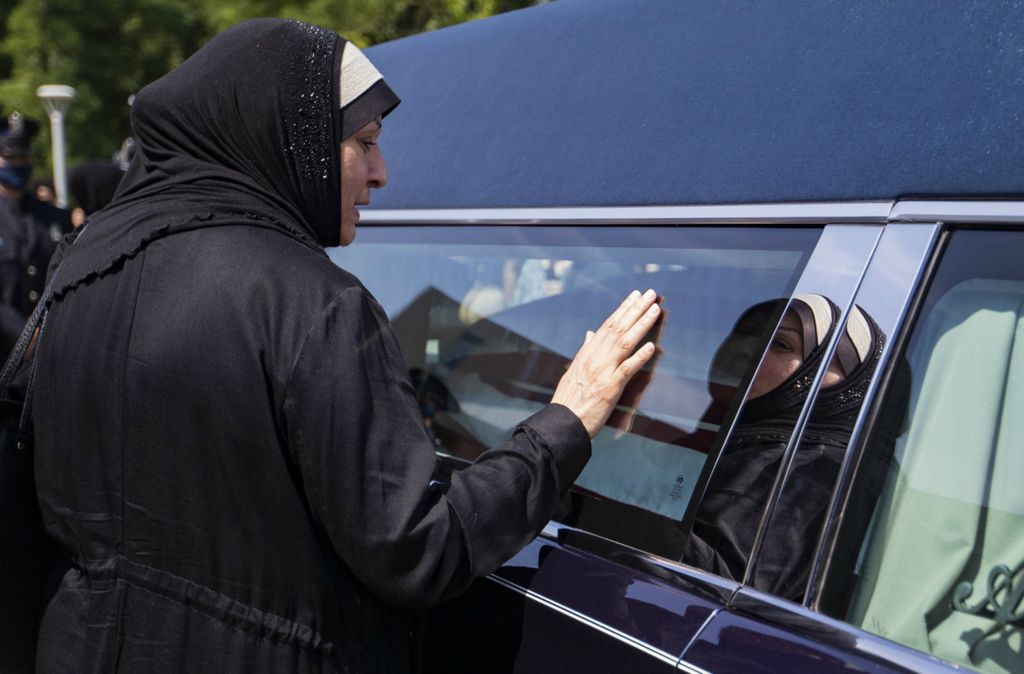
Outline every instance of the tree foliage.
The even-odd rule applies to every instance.
[[[44,128],[48,128],[42,107],[34,92],[39,85],[50,83],[71,84],[77,92],[66,119],[69,164],[82,159],[110,157],[130,133],[128,99],[133,92],[176,66],[215,34],[245,19],[262,16],[297,18],[332,28],[361,47],[534,4],[537,0],[242,0],[227,2],[220,0],[0,0],[0,114],[6,115],[15,109],[39,120]],[[43,132],[33,146],[41,169],[49,165],[49,136]]]

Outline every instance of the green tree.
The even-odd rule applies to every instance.
[[[481,18],[536,4],[536,0],[349,0],[345,3],[334,0],[310,0],[306,2],[285,3],[278,16],[290,16],[330,27],[362,47]]]
[[[129,133],[127,98],[132,92],[172,68],[207,39],[209,27],[195,2],[133,2],[129,0],[51,0],[47,2],[22,1],[9,13],[2,50],[11,63],[9,76],[0,83],[0,97],[5,113],[16,108],[45,123],[45,114],[35,94],[38,85],[46,83],[70,84],[77,90],[67,118],[67,135],[71,161],[87,157],[108,157]],[[37,155],[48,165],[49,134],[44,133],[36,144]]]
[[[16,109],[39,120],[47,130],[45,113],[34,92],[39,85],[49,83],[71,84],[77,92],[66,119],[69,165],[86,158],[108,158],[130,133],[128,96],[177,65],[215,34],[245,19],[263,16],[294,18],[324,25],[365,46],[534,4],[536,0],[241,0],[234,2],[213,0],[0,0],[0,16],[7,17],[0,26],[0,115]],[[40,176],[49,170],[49,133],[43,132],[34,145]]]

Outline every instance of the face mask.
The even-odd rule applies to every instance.
[[[33,166],[30,164],[18,166],[10,166],[0,167],[0,183],[9,188],[14,189],[24,189],[28,182],[31,176]]]

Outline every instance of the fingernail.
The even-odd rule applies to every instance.
[[[652,304],[650,308],[648,310],[652,315],[656,315],[660,310],[660,306],[657,304]]]
[[[627,299],[635,300],[636,299],[640,297],[641,295],[639,290],[636,290],[632,291]]]
[[[655,291],[653,289],[649,289],[643,295],[644,299],[649,300],[653,299],[657,296],[656,295]]]

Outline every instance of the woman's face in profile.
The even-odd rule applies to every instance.
[[[752,382],[749,394],[750,399],[759,397],[775,389],[799,369],[803,362],[803,332],[800,320],[794,311],[788,309],[770,344],[757,374]]]
[[[753,361],[758,358],[761,347],[761,333],[771,312],[765,311],[747,312],[739,321],[733,331],[724,341],[715,355],[709,374],[709,392],[714,400],[727,403],[731,399],[744,373]],[[794,310],[788,308],[764,355],[759,369],[750,387],[748,399],[758,398],[776,389],[799,370],[804,363],[804,335],[801,320]],[[825,388],[839,384],[845,377],[835,357],[825,374],[822,384]]]
[[[757,374],[750,388],[749,398],[753,399],[766,394],[778,387],[797,371],[804,363],[804,349],[802,324],[796,312],[790,309],[786,313],[770,344]],[[844,376],[837,360],[834,358],[825,374],[822,384],[826,388],[837,384],[843,380]]]
[[[341,143],[341,206],[340,245],[347,245],[354,240],[356,233],[356,226],[359,219],[358,205],[368,205],[370,201],[370,189],[383,187],[387,182],[388,176],[385,162],[377,142],[381,132],[381,123],[379,119],[371,122],[361,128]]]

